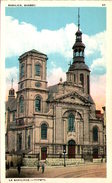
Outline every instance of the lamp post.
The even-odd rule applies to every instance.
[[[63,149],[64,157],[64,167],[66,167],[65,157],[66,151],[66,145],[63,145]]]
[[[64,167],[66,167],[65,156],[66,151],[64,150],[63,154],[64,152]]]

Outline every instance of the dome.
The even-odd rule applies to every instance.
[[[82,33],[79,29],[75,34],[77,35],[75,36],[79,36],[83,34]]]
[[[73,49],[78,47],[78,48],[82,47],[85,48],[85,45],[81,42],[75,42],[75,43],[72,48]]]

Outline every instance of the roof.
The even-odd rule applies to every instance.
[[[80,40],[80,42],[75,42],[72,48],[73,49],[77,47],[84,47],[85,48],[84,42],[83,44]]]
[[[34,49],[33,49],[29,51],[28,51],[21,55],[20,55],[19,59],[20,59],[30,54],[32,55],[34,53],[35,54],[39,54],[37,55],[43,56],[47,58],[47,55],[38,51]]]
[[[49,86],[48,89],[49,93],[48,94],[48,101],[49,101],[53,100],[53,93],[57,93],[58,91],[58,83],[57,85]]]
[[[91,96],[90,95],[87,97],[90,103],[94,104],[94,102]]]
[[[15,98],[10,98],[6,103],[6,110],[14,111],[17,110],[17,99]]]
[[[54,93],[58,93],[58,85],[59,84],[48,87],[49,92],[48,95],[48,101],[50,102],[54,100],[54,96],[53,95]],[[94,102],[91,96],[90,95],[86,97],[80,95],[75,91],[71,92],[70,91],[69,95],[74,94],[74,93],[79,96],[87,102],[92,103],[90,104],[94,104]],[[57,98],[65,97],[69,94],[67,93],[68,94],[64,94],[60,97]]]
[[[79,35],[81,35],[83,33],[79,30],[74,34]]]
[[[88,66],[83,62],[77,62],[79,61],[75,62],[70,66],[69,71],[80,70],[86,70],[90,71]]]
[[[56,93],[58,92],[58,84],[51,86],[48,87],[49,92]]]

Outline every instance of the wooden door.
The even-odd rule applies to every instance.
[[[68,143],[68,158],[75,158],[75,141],[74,140],[70,140]]]
[[[93,158],[98,158],[98,148],[94,148],[93,151]]]
[[[75,158],[75,146],[71,145],[69,145],[68,148],[68,157],[71,158]]]
[[[44,146],[41,150],[41,160],[46,160],[47,156],[47,148],[45,147]]]

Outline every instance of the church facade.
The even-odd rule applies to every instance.
[[[17,96],[15,99],[15,91],[12,86],[9,92],[8,100],[6,103],[6,150],[10,153],[12,152],[16,154],[37,154],[40,159],[45,159],[48,157],[57,157],[65,151],[68,158],[73,158],[80,157],[85,158],[88,156],[92,156],[93,158],[97,158],[105,153],[104,150],[104,135],[103,122],[102,118],[97,118],[95,104],[91,96],[90,91],[90,71],[88,66],[86,65],[85,60],[84,51],[85,53],[85,46],[82,41],[82,33],[78,25],[78,29],[76,33],[76,39],[74,44],[72,48],[73,50],[73,61],[69,67],[66,73],[66,81],[63,82],[61,78],[59,83],[48,87],[46,78],[47,68],[47,55],[46,55],[35,50],[33,50],[26,52],[19,57],[19,78]]]

